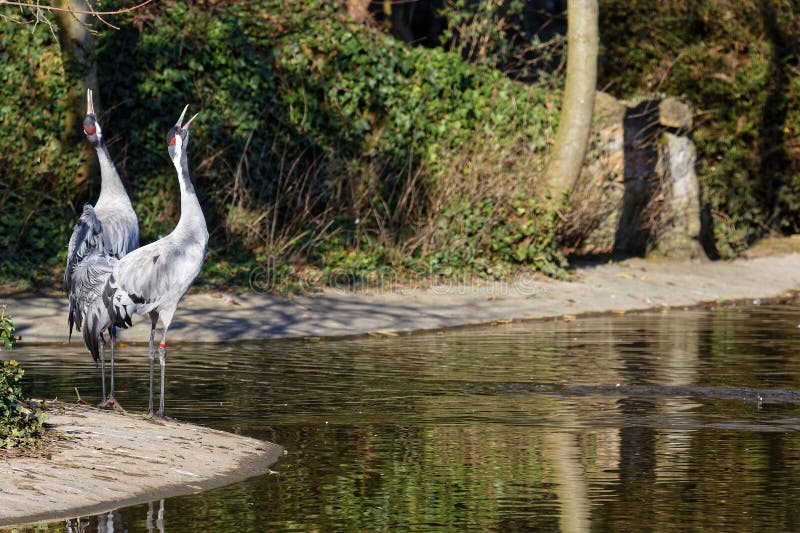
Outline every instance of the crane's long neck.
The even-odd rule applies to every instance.
[[[98,203],[114,200],[121,201],[119,200],[130,202],[128,195],[106,147],[104,142],[100,142],[96,148],[99,162],[101,178],[101,189]]]
[[[173,160],[178,176],[180,186],[181,198],[181,215],[176,230],[184,235],[190,235],[199,239],[203,246],[207,244],[208,236],[206,222],[189,173],[186,150],[183,149],[179,160]]]

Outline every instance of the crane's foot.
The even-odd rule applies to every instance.
[[[102,409],[117,410],[125,413],[126,411],[116,399],[113,394],[110,394],[97,406]]]
[[[147,417],[153,420],[158,420],[168,422],[177,422],[177,420],[171,417],[167,416],[161,411],[155,412],[149,409]]]

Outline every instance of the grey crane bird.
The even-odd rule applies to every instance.
[[[119,259],[139,246],[138,220],[126,191],[107,149],[100,125],[95,114],[92,90],[87,89],[87,112],[83,124],[83,129],[89,144],[95,148],[98,157],[101,177],[101,189],[96,205],[86,204],[73,230],[69,243],[64,281],[69,303],[69,335],[71,339],[73,327],[84,334],[84,340],[96,363],[100,358],[101,366],[103,401],[100,406],[109,407],[119,406],[114,396],[115,334],[113,328],[107,328],[111,345],[111,392],[106,396],[105,369],[105,338],[102,332],[89,332],[83,328],[86,308],[97,296],[93,291],[91,276],[95,275],[101,261],[96,255],[103,254]],[[98,338],[88,339],[86,335],[94,335]]]
[[[118,260],[106,254],[100,254],[87,265],[94,275],[91,293],[93,297],[86,316],[86,325],[97,334],[112,325],[123,327],[131,326],[134,313],[150,316],[151,324],[149,351],[150,363],[150,386],[148,412],[153,415],[153,397],[156,324],[160,320],[163,330],[161,342],[158,349],[161,370],[159,410],[155,415],[163,419],[165,407],[165,378],[167,333],[178,304],[201,270],[207,248],[208,234],[206,223],[189,173],[187,156],[188,128],[197,115],[182,125],[187,106],[167,136],[168,153],[177,171],[181,197],[181,213],[179,221],[172,232],[159,240],[137,249]]]

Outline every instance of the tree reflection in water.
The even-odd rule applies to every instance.
[[[133,506],[83,522],[72,521],[73,531],[120,531],[119,514],[129,531],[218,531],[259,532],[267,530],[363,531],[478,530],[485,531],[586,530],[704,530],[800,531],[800,487],[793,481],[800,478],[800,336],[797,332],[799,306],[753,306],[527,323],[385,338],[178,346],[173,350],[175,417],[279,443],[289,451],[273,468],[278,475],[266,474],[219,489],[169,499],[169,522],[160,504]],[[82,352],[22,345],[14,353],[25,365],[36,396],[73,397],[76,385],[85,398],[96,384]],[[118,367],[119,387],[129,398],[146,398],[148,382],[140,360],[122,349]]]

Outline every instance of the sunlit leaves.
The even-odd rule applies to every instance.
[[[39,407],[31,408],[23,396],[21,383],[24,373],[16,360],[3,360],[0,364],[0,448],[10,448],[34,444],[43,429],[44,414]]]

